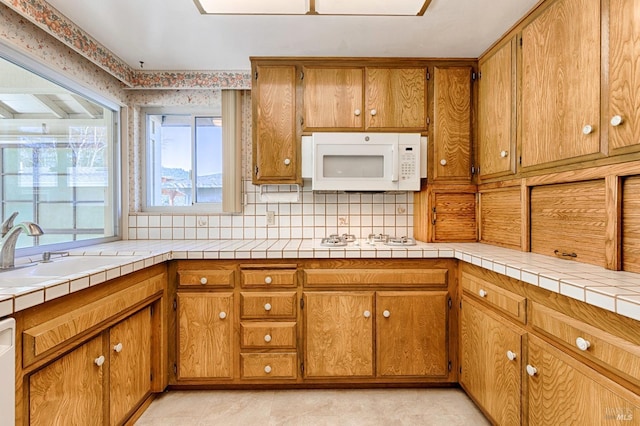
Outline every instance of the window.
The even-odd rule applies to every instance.
[[[206,111],[193,111],[181,107],[167,108],[150,108],[143,110],[146,134],[145,163],[146,189],[144,210],[166,212],[202,212],[206,213],[241,212],[240,139],[241,129],[240,110],[240,91],[222,91],[221,104]]]
[[[19,237],[17,247],[24,249],[18,255],[41,251],[44,245],[57,250],[94,242],[101,242],[117,237],[119,204],[118,199],[117,134],[116,109],[97,102],[77,91],[72,91],[0,57],[0,132],[0,190],[3,221],[15,212],[19,213],[14,222],[32,221],[38,223],[44,231],[43,235],[35,237],[23,235]],[[26,63],[41,74],[56,78],[51,72],[34,63]]]

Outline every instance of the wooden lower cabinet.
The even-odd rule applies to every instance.
[[[305,378],[351,377],[380,378],[413,377],[445,377],[448,373],[447,327],[448,323],[448,296],[446,291],[339,291],[315,292],[309,291],[304,293],[305,331]]]
[[[526,367],[528,378],[528,425],[557,425],[566,424],[589,425],[640,425],[640,396],[626,389],[560,350],[536,337],[530,336],[528,347],[528,363]]]
[[[233,352],[234,345],[233,336],[233,293],[208,293],[198,292],[188,293],[178,293],[177,297],[178,321],[178,351],[177,374],[178,379],[191,379],[195,378],[214,379],[233,379]]]
[[[522,354],[524,330],[517,327],[468,298],[463,296],[460,320],[460,354],[461,360],[460,383],[465,390],[483,409],[496,425],[521,425]]]
[[[103,386],[105,362],[101,335],[82,345],[71,352],[32,374],[29,378],[29,425],[68,425],[72,424],[95,425],[103,425]]]

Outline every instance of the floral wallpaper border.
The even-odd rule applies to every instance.
[[[200,89],[207,88],[250,89],[251,84],[250,72],[234,71],[135,71],[112,52],[76,25],[44,0],[0,0],[3,3],[20,15],[60,41],[119,80],[129,88],[148,89]]]

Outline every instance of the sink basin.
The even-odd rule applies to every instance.
[[[122,265],[143,259],[141,256],[119,256],[68,256],[56,258],[49,262],[41,262],[17,267],[13,269],[5,270],[0,271],[0,281],[13,278],[29,277],[56,278],[84,273],[90,271],[111,269]]]

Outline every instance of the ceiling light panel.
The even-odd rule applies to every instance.
[[[300,15],[309,14],[332,15],[365,15],[410,16],[422,15],[432,0],[311,0],[193,0],[202,14],[244,14],[267,15]]]
[[[286,14],[302,15],[307,13],[309,9],[309,0],[194,0],[197,6],[202,13],[211,14]]]
[[[315,0],[315,8],[318,14],[325,15],[391,15],[414,16],[418,15],[421,11],[426,2],[422,0],[351,0],[347,1],[343,0]]]

